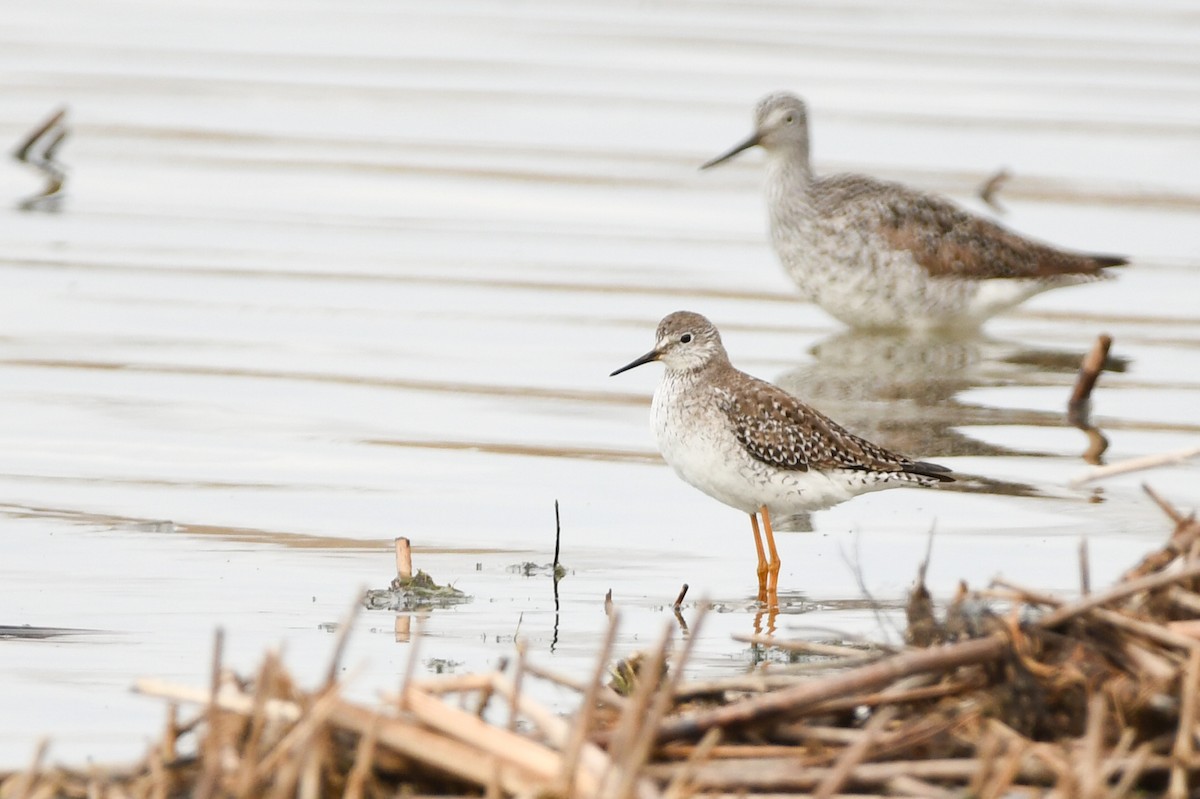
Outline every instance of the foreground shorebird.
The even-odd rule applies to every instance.
[[[764,98],[756,108],[754,134],[731,150],[701,166],[702,170],[717,165],[752,147],[761,146],[767,154],[769,167],[766,189],[774,248],[784,267],[805,298],[848,325],[865,328],[974,329],[989,317],[1044,291],[1097,279],[1105,268],[1127,263],[1123,257],[1069,253],[1015,234],[940,197],[855,173],[815,177],[810,163],[807,112],[802,99],[781,92]]]
[[[666,316],[657,327],[655,349],[613,372],[612,376],[652,361],[662,361],[667,369],[654,395],[651,413],[652,426],[662,455],[684,481],[727,505],[749,513],[757,549],[760,598],[776,591],[780,563],[770,520],[771,514],[793,514],[827,508],[862,493],[905,485],[931,485],[952,480],[946,467],[909,459],[859,438],[782,389],[737,370],[730,362],[715,325],[699,314],[683,311]],[[769,556],[764,551],[757,518],[761,514]]]

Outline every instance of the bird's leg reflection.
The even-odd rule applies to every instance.
[[[766,635],[774,635],[776,630],[776,623],[779,612],[779,606],[776,594],[771,594],[771,600],[764,605],[760,605],[755,614],[753,628],[756,636],[764,634],[763,627],[763,618],[766,617]]]

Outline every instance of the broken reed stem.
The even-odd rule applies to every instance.
[[[1108,355],[1113,339],[1106,334],[1101,334],[1097,338],[1091,350],[1083,358],[1074,388],[1068,403],[1068,419],[1074,426],[1085,428],[1090,426],[1088,419],[1091,394]]]
[[[438,695],[454,693],[466,693],[482,691],[492,687],[492,673],[470,673],[458,675],[445,675],[414,680],[412,684],[416,688],[432,695]]]
[[[1006,168],[1002,167],[990,176],[980,187],[978,195],[982,201],[998,212],[1003,213],[1005,208],[998,201],[997,195],[1001,188],[1012,176],[1010,171]]]
[[[897,651],[891,647],[873,645],[869,648],[861,648],[817,642],[800,639],[783,641],[772,636],[758,635],[733,634],[731,638],[736,641],[773,648],[788,652],[797,652],[848,658],[860,658],[866,656],[877,658]]]
[[[1059,607],[1064,604],[1064,600],[1054,595],[1030,589],[1007,580],[998,578],[991,581],[992,586],[1006,589],[1013,592],[1017,595],[1015,599],[1027,604],[1042,605],[1053,607]]]
[[[464,710],[450,706],[411,687],[406,700],[409,712],[424,725],[471,746],[478,753],[492,755],[500,759],[503,766],[513,767],[534,778],[537,784],[549,784],[561,767],[561,756],[550,748],[508,730],[493,726]],[[575,795],[581,789],[582,795],[592,795],[595,789],[590,772],[577,772],[568,795]]]
[[[1190,762],[1193,752],[1192,743],[1196,718],[1197,684],[1200,680],[1200,648],[1190,650],[1186,669],[1181,674],[1179,723],[1172,754],[1175,764],[1172,768],[1168,786],[1168,796],[1172,799],[1188,796],[1188,775],[1182,764]]]
[[[575,755],[571,755],[569,747],[576,727],[545,707],[526,696],[520,696],[518,702],[522,715],[529,720],[552,746],[560,750],[564,758],[572,757],[577,766],[588,770],[593,777],[592,782],[598,786],[599,780],[611,765],[607,753],[591,742],[584,741]],[[511,681],[496,673],[493,677],[494,691],[507,699],[515,696]],[[655,799],[653,788],[641,781],[636,787],[639,799]],[[567,795],[556,789],[551,792],[557,795]]]
[[[1200,640],[1174,632],[1169,628],[1157,623],[1149,622],[1127,615],[1121,612],[1104,608],[1094,608],[1090,612],[1093,617],[1107,623],[1153,641],[1161,645],[1178,648],[1189,652],[1200,647]]]
[[[413,574],[411,543],[407,537],[398,537],[394,538],[395,552],[396,573],[398,581],[405,582],[411,581]]]
[[[1200,446],[1175,451],[1133,458],[1104,466],[1098,466],[1071,480],[1069,486],[1078,487],[1090,482],[1114,476],[1183,462],[1200,455]]]
[[[896,655],[878,662],[827,677],[804,682],[796,686],[698,713],[686,718],[672,720],[659,728],[657,738],[659,743],[682,738],[698,737],[711,728],[742,724],[766,718],[796,713],[818,703],[849,694],[876,689],[903,677],[928,671],[949,670],[966,665],[989,661],[999,656],[1010,644],[1006,636],[994,634],[988,637]]]
[[[268,652],[259,671],[254,684],[253,703],[249,714],[250,722],[250,730],[244,746],[239,773],[235,776],[234,781],[239,796],[249,796],[255,791],[255,766],[260,760],[263,733],[267,726],[268,718],[265,708],[268,698],[276,688],[275,681],[279,661],[273,652]]]
[[[18,144],[12,155],[15,160],[25,163],[30,163],[30,155],[35,145],[49,132],[63,121],[67,112],[67,107],[63,106],[55,111],[50,117],[30,131]],[[52,146],[56,146],[61,137],[60,135]]]
[[[1062,606],[1037,620],[1036,625],[1043,629],[1051,629],[1092,609],[1139,592],[1151,590],[1200,576],[1200,564],[1194,564],[1179,571],[1153,573],[1144,577],[1125,581],[1105,591],[1090,595],[1074,603]]]
[[[299,714],[294,726],[276,742],[272,748],[255,766],[254,772],[255,780],[264,784],[269,784],[275,780],[275,775],[280,765],[288,755],[301,752],[310,739],[319,732],[322,726],[329,718],[341,700],[339,688],[337,686],[316,698],[316,702]]]
[[[1081,799],[1103,799],[1102,747],[1106,707],[1105,697],[1098,693],[1090,697],[1087,708],[1086,727],[1082,750],[1076,758],[1076,778],[1080,787]]]
[[[1146,494],[1151,498],[1176,525],[1181,524],[1188,518],[1179,511],[1168,501],[1154,490],[1149,484],[1143,483],[1141,487]]]
[[[673,605],[673,610],[679,611],[686,595],[689,589],[689,584],[684,582],[679,592]]]

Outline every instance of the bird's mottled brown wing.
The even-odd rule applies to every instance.
[[[1045,278],[1060,275],[1099,275],[1104,268],[1126,264],[1127,258],[1068,252],[1018,235],[986,219],[970,213],[940,197],[916,191],[905,186],[856,175],[837,175],[821,179],[822,191],[831,205],[855,206],[853,213],[860,218],[874,219],[874,229],[893,247],[909,251],[917,262],[933,277],[996,278]]]
[[[925,467],[938,474],[948,471],[942,467],[915,462],[854,435],[827,417],[776,386],[738,372],[732,386],[715,388],[720,406],[728,418],[737,440],[753,458],[780,469],[800,471],[841,468],[888,472],[908,472],[925,473]]]

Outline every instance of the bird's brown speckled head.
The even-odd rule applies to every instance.
[[[720,335],[715,326],[702,315],[687,311],[680,311],[670,314],[660,321],[656,331],[656,343],[653,350],[611,373],[615,375],[652,361],[662,361],[670,371],[689,371],[704,367],[715,358],[727,359]]]

